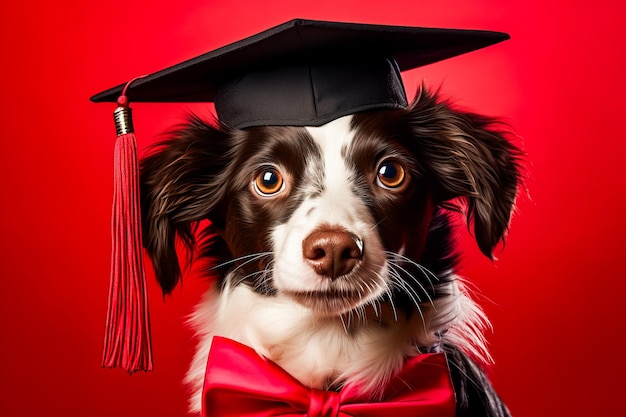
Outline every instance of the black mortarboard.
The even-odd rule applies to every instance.
[[[112,228],[113,238],[111,278],[103,366],[122,367],[130,372],[152,369],[152,360],[145,276],[143,271],[136,146],[128,102],[214,102],[219,121],[236,129],[263,125],[318,126],[345,115],[367,110],[404,107],[408,105],[400,72],[432,63],[488,46],[509,38],[507,34],[497,32],[326,22],[297,19],[150,75],[141,77],[93,96],[93,102],[118,102],[118,107],[114,113],[118,136],[115,149],[115,185]]]
[[[295,19],[250,37],[165,69],[133,82],[126,92],[132,102],[214,102],[218,118],[225,124],[238,128],[265,125],[318,126],[345,115],[370,109],[406,107],[407,102],[400,72],[442,60],[500,42],[508,38],[507,34],[488,31],[444,29],[330,22]],[[124,84],[91,97],[93,102],[115,102],[122,92]]]

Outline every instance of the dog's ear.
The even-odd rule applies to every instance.
[[[220,175],[227,164],[229,152],[229,134],[226,128],[211,126],[193,115],[187,124],[181,126],[168,135],[168,139],[154,146],[148,156],[141,160],[140,180],[142,213],[142,222],[144,245],[152,260],[156,276],[164,294],[171,292],[180,279],[181,273],[175,244],[177,235],[188,249],[192,250],[195,245],[194,230],[200,220],[209,219],[218,228],[223,216],[221,205],[224,193],[223,179]]]
[[[409,109],[411,129],[426,165],[425,169],[429,176],[433,176],[434,194],[437,203],[445,207],[456,207],[453,200],[465,202],[465,213],[468,226],[473,225],[475,238],[481,251],[489,258],[493,258],[493,251],[497,244],[505,239],[514,205],[521,177],[520,164],[522,152],[507,139],[507,135],[496,120],[487,117],[456,109],[422,88],[418,96]]]

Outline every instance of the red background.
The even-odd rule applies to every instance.
[[[507,246],[494,266],[480,255],[463,231],[460,237],[467,249],[462,273],[476,283],[495,330],[488,336],[496,363],[492,370],[494,382],[515,416],[606,416],[623,414],[623,377],[626,367],[623,351],[625,279],[621,264],[626,223],[621,212],[626,203],[623,168],[626,149],[623,121],[625,50],[622,1],[577,2],[534,0],[505,2],[497,0],[453,1],[320,1],[307,5],[285,0],[247,1],[135,1],[3,1],[0,7],[1,65],[0,162],[0,416],[50,415],[79,416],[172,416],[185,414],[185,390],[181,383],[193,347],[183,320],[204,286],[192,276],[165,303],[152,279],[150,289],[156,371],[129,376],[121,371],[99,368],[107,295],[110,241],[109,236],[113,142],[112,105],[89,103],[88,96],[142,73],[155,71],[295,17],[377,23],[490,29],[509,32],[513,39],[494,47],[411,72],[405,78],[410,92],[421,78],[469,108],[508,119],[520,134],[529,157],[528,195],[522,195]],[[178,120],[187,107],[138,104],[133,107],[142,149],[160,132]]]

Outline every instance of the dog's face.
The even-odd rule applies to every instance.
[[[142,170],[145,244],[155,263],[156,274],[165,292],[172,290],[180,275],[174,242],[177,235],[189,244],[194,244],[193,224],[206,218],[212,222],[210,230],[217,233],[223,244],[212,239],[205,247],[205,253],[215,257],[231,279],[230,285],[248,285],[260,294],[285,296],[323,316],[337,315],[365,306],[379,307],[381,302],[407,301],[414,307],[437,296],[436,287],[423,267],[438,262],[430,246],[433,232],[432,218],[455,199],[465,201],[468,223],[472,223],[480,249],[488,256],[505,233],[515,197],[518,178],[516,149],[499,133],[491,128],[492,120],[457,111],[424,92],[408,109],[383,111],[346,116],[321,127],[259,127],[236,131],[222,126],[215,128],[195,119],[163,147],[143,161]],[[436,257],[448,256],[445,250]]]
[[[395,275],[390,272],[387,260],[391,257],[408,256],[418,258],[423,246],[432,209],[431,196],[422,177],[421,169],[411,152],[397,140],[390,140],[359,125],[358,121],[349,115],[318,128],[258,128],[247,130],[235,157],[237,169],[227,181],[228,199],[222,235],[237,265],[240,279],[267,293],[280,293],[322,315],[338,315],[377,299],[392,288]]]

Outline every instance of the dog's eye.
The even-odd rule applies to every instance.
[[[284,190],[285,184],[283,177],[278,170],[272,167],[268,167],[263,169],[258,173],[253,182],[253,188],[258,194],[264,197],[272,196]]]
[[[398,162],[394,160],[385,160],[379,164],[377,172],[376,183],[383,188],[392,190],[396,190],[404,185],[407,177],[404,167]]]

